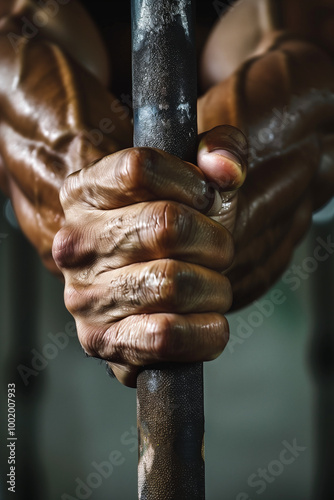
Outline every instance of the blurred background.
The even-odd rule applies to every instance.
[[[259,498],[267,500],[321,500],[334,498],[332,479],[334,468],[334,311],[334,219],[334,202],[315,217],[307,238],[298,249],[286,273],[261,300],[238,312],[229,315],[231,341],[219,359],[205,365],[206,469],[207,500],[253,500]],[[8,458],[7,437],[7,385],[16,383],[16,499],[53,500],[63,499],[128,500],[137,499],[136,392],[121,385],[107,375],[104,365],[97,360],[85,358],[75,334],[74,321],[63,305],[63,285],[46,271],[16,225],[9,202],[1,197],[0,202],[0,371],[1,382],[0,499],[13,498],[7,489]]]

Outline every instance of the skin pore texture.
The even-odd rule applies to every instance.
[[[87,354],[107,360],[121,383],[134,387],[138,370],[145,364],[168,361],[204,361],[216,358],[228,342],[228,325],[224,315],[229,309],[243,307],[266,291],[287,267],[295,248],[307,232],[313,211],[325,204],[334,194],[334,92],[333,37],[330,30],[334,2],[293,0],[279,4],[268,0],[242,0],[217,22],[205,43],[200,43],[200,95],[198,102],[199,147],[196,166],[156,149],[132,147],[131,111],[118,90],[117,81],[123,78],[117,43],[106,46],[98,29],[79,1],[52,2],[46,25],[33,29],[43,10],[39,1],[0,1],[0,187],[10,197],[21,228],[37,250],[47,269],[65,279],[65,305],[75,318],[80,341]],[[313,23],[316,8],[318,23]]]

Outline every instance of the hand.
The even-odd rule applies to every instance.
[[[246,143],[243,134],[231,127],[218,127],[202,137],[198,155],[198,167],[158,150],[146,148],[132,148],[109,155],[95,164],[69,176],[65,182],[60,195],[66,222],[55,238],[53,246],[53,258],[65,276],[65,304],[76,320],[79,339],[87,354],[108,361],[118,379],[126,385],[135,387],[139,367],[152,363],[171,361],[194,362],[214,359],[223,351],[228,339],[228,325],[224,315],[232,303],[231,287],[228,279],[221,273],[232,264],[234,253],[232,235],[222,224],[225,220],[228,227],[233,228],[237,205],[237,190],[244,180]]]

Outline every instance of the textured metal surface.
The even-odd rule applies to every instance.
[[[196,151],[197,129],[196,102],[197,98],[196,61],[194,27],[195,14],[194,9],[195,2],[190,0],[132,0],[133,95],[134,121],[134,146],[157,147],[187,160],[194,159]],[[139,438],[138,491],[139,500],[204,500],[204,419],[203,396],[203,364],[186,365],[172,364],[147,368],[138,376],[137,385],[138,424]]]
[[[160,148],[185,159],[193,158],[196,143],[197,127],[196,109],[197,97],[197,85],[194,22],[194,3],[190,0],[132,0],[133,101],[134,117],[134,144],[138,146],[148,146]]]
[[[144,370],[138,377],[137,404],[139,447],[138,478],[138,495],[140,500],[191,500],[204,499],[204,428],[202,364],[186,365],[180,365],[174,364],[163,370],[156,367]]]

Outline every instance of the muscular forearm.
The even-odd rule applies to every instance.
[[[276,39],[276,45],[265,54],[246,63],[228,79],[212,87],[199,101],[199,126],[201,132],[223,123],[229,123],[242,129],[249,142],[249,171],[246,181],[239,194],[239,210],[234,235],[237,251],[235,261],[229,273],[234,291],[234,306],[238,307],[247,303],[265,291],[285,269],[296,245],[305,234],[311,219],[312,212],[328,201],[334,194],[334,138],[332,133],[334,122],[334,65],[330,57],[314,45],[293,38]]]
[[[131,141],[131,127],[128,114],[95,77],[75,62],[55,44],[43,41],[32,41],[22,44],[18,51],[13,51],[7,36],[1,36],[0,43],[0,152],[2,160],[0,169],[1,188],[11,197],[14,209],[22,229],[39,252],[46,266],[53,271],[58,272],[51,255],[52,240],[62,223],[63,216],[59,201],[59,190],[68,174],[107,154],[129,146]]]
[[[271,49],[265,54],[246,63],[228,79],[212,87],[199,101],[199,127],[200,133],[224,122],[239,127],[245,134],[249,142],[250,175],[263,164],[270,166],[271,160],[277,156],[283,159],[292,149],[299,150],[306,138],[316,138],[318,154],[314,157],[315,163],[314,167],[319,188],[315,185],[314,195],[316,199],[315,208],[327,201],[329,195],[334,195],[334,172],[327,160],[326,169],[323,163],[323,156],[333,155],[332,136],[334,121],[334,63],[326,53],[312,44],[279,34]],[[326,176],[326,188],[320,177]],[[326,190],[323,197],[321,190]]]
[[[82,66],[96,76],[104,85],[108,82],[111,70],[107,52],[97,28],[78,0],[66,0],[43,2],[36,0],[0,0],[0,33],[6,36],[12,48],[16,52],[21,44],[32,40],[37,41],[46,40],[57,45]]]
[[[247,61],[254,57],[264,55],[275,38],[277,32],[289,33],[303,39],[307,39],[329,53],[334,57],[334,0],[238,0],[227,13],[219,19],[207,41],[202,55],[201,66],[201,80],[205,89],[229,77]]]

